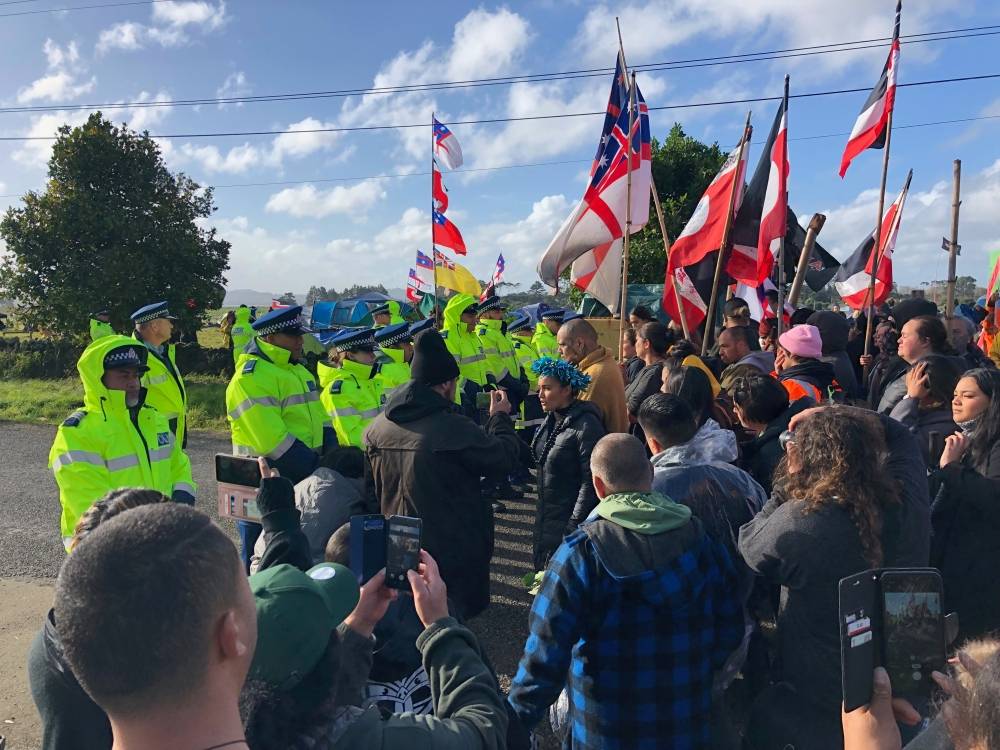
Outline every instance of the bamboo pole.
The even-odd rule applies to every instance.
[[[808,265],[817,236],[825,224],[826,216],[817,212],[811,219],[807,229],[806,235],[789,295],[788,301],[793,307],[797,306]]]
[[[893,112],[889,111],[886,127],[886,138],[884,149],[876,228],[874,237],[873,256],[868,291],[866,299],[868,315],[867,316],[864,349],[863,353],[867,357],[870,353],[871,342],[875,312],[874,298],[878,267],[881,259],[882,230],[885,195],[891,143]],[[867,388],[870,374],[870,365],[866,364],[863,368],[863,386]]]
[[[636,116],[636,84],[634,70],[630,78],[629,101],[629,124],[627,136],[626,157],[627,161],[626,184],[626,211],[625,232],[623,240],[623,248],[621,278],[621,290],[619,340],[619,361],[624,359],[623,343],[625,324],[627,319],[628,277],[630,237],[631,231],[632,161],[632,130],[635,124]]]
[[[432,185],[431,198],[432,209],[431,218],[431,253],[434,293],[434,311],[435,327],[441,329],[441,316],[439,290],[437,280],[437,260],[433,234],[434,234],[434,213],[436,210],[434,199],[434,183],[435,161],[434,154],[435,138],[434,127],[435,115],[432,111],[431,136],[431,181]]]
[[[741,168],[744,153],[752,132],[750,121],[752,112],[748,111],[742,139],[740,143],[733,182],[722,240],[720,244],[706,319],[705,328],[705,334],[702,341],[701,356],[706,355],[710,344],[714,337],[714,320],[721,276],[725,263],[733,221],[734,207],[737,193],[742,187],[742,178]]]
[[[662,239],[664,247],[665,257],[669,267],[669,243],[661,201],[660,201],[654,179],[651,176],[651,192],[661,232]],[[675,276],[671,273],[671,283],[675,296],[680,318],[684,338],[690,340],[690,335],[686,318],[683,311],[683,301],[681,296],[680,289]]]
[[[953,165],[953,195],[951,233],[949,256],[947,287],[946,315],[950,316],[954,314],[955,304],[956,272],[957,258],[959,251],[958,237],[960,204],[961,160],[955,159]]]

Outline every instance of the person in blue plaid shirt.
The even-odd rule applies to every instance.
[[[593,480],[600,503],[583,524],[563,542],[550,561],[530,614],[530,634],[507,700],[526,729],[533,729],[569,680],[567,748],[706,748],[710,745],[713,675],[740,644],[744,625],[734,565],[724,547],[710,539],[689,508],[651,490],[653,471],[642,442],[627,434],[609,434],[597,443],[590,458]]]

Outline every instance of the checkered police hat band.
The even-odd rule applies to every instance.
[[[109,353],[104,359],[104,365],[105,369],[118,367],[135,366],[137,367],[142,365],[141,359],[133,348],[127,348]]]
[[[280,332],[287,329],[294,328],[300,328],[304,326],[304,320],[300,317],[294,319],[276,322],[257,330],[257,335],[262,336]]]

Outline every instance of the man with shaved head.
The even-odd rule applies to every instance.
[[[557,338],[560,357],[574,365],[591,378],[591,384],[578,396],[582,400],[592,401],[601,411],[605,428],[608,433],[627,433],[629,426],[625,395],[624,382],[619,366],[610,352],[598,343],[598,334],[592,325],[583,318],[577,318],[564,323],[559,330]]]
[[[737,596],[733,563],[723,546],[709,538],[689,508],[651,490],[653,471],[642,442],[628,434],[610,434],[601,439],[591,452],[590,467],[599,504],[584,523],[566,539],[552,557],[529,616],[530,634],[508,700],[525,728],[534,728],[558,697],[568,678],[569,712],[562,723],[572,735],[565,744],[575,747],[632,747],[685,748],[710,746],[713,672],[721,668],[740,643],[743,632],[742,606]]]

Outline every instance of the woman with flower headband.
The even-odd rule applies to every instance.
[[[544,357],[532,363],[532,370],[538,374],[538,395],[546,417],[532,441],[532,453],[538,469],[538,496],[533,538],[533,559],[536,571],[544,570],[549,557],[559,546],[564,536],[574,530],[598,504],[590,473],[590,455],[595,444],[605,433],[601,412],[593,403],[579,400],[577,395],[590,384],[590,377],[566,361]]]

